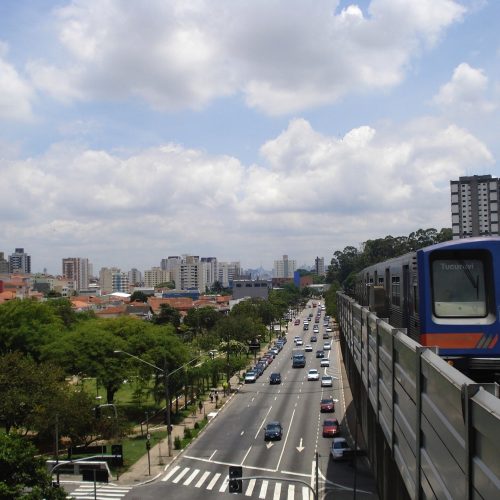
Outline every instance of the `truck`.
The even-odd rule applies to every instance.
[[[305,367],[306,363],[305,353],[303,349],[293,349],[292,352],[292,368],[301,368]]]

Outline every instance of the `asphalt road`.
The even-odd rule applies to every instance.
[[[128,500],[166,498],[193,500],[199,498],[224,498],[228,496],[228,473],[230,465],[238,465],[243,467],[243,496],[264,499],[305,499],[313,498],[308,487],[316,488],[316,475],[318,480],[319,498],[353,498],[353,483],[357,485],[356,498],[376,498],[373,481],[363,460],[357,460],[357,466],[353,467],[352,463],[334,462],[330,456],[331,438],[322,438],[322,423],[325,418],[336,417],[342,425],[342,435],[347,435],[344,420],[346,402],[338,343],[330,339],[333,348],[325,353],[330,359],[330,367],[320,369],[320,359],[315,357],[316,350],[323,346],[323,312],[319,326],[320,332],[316,343],[310,343],[313,321],[308,332],[302,330],[303,319],[312,311],[316,316],[316,308],[307,308],[300,314],[301,326],[290,325],[287,337],[288,342],[256,383],[244,385],[239,392],[210,423],[206,429],[155,483],[135,488],[121,496]],[[313,352],[306,353],[306,368],[292,368],[291,357],[294,335],[300,335],[306,344],[313,345]],[[271,420],[279,420],[284,428],[281,441],[264,442],[264,426]],[[335,376],[332,388],[322,388],[319,381],[307,381],[307,370],[317,368],[321,373]],[[337,401],[334,414],[320,413],[320,400],[326,396],[333,396]],[[282,385],[269,385],[269,374],[280,371],[282,378]]]

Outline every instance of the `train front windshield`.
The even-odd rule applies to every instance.
[[[434,314],[438,317],[446,318],[463,317],[484,317],[488,315],[487,296],[485,281],[485,264],[482,259],[474,258],[454,258],[444,259],[437,258],[432,261],[432,281]]]

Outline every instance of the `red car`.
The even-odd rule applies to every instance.
[[[294,325],[295,324],[296,325],[300,325],[300,319],[295,319]]]
[[[333,398],[325,398],[320,401],[320,411],[323,412],[334,412],[335,410],[335,406]]]
[[[340,428],[339,423],[337,419],[327,419],[329,420],[324,420],[323,425],[323,429],[322,433],[323,437],[333,437],[337,436],[340,432]]]

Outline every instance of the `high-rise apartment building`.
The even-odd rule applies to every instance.
[[[283,255],[283,259],[274,261],[274,277],[279,278],[291,278],[293,279],[295,271],[297,267],[296,260],[289,260],[287,255]]]
[[[102,268],[99,273],[99,282],[101,289],[101,294],[107,294],[117,292],[129,293],[129,284],[128,273],[122,272],[117,268]]]
[[[161,269],[169,271],[171,271],[181,264],[182,260],[182,257],[178,256],[170,256],[166,259],[162,259],[160,265]]]
[[[221,283],[223,287],[231,287],[234,280],[239,277],[242,273],[241,266],[239,261],[235,261],[231,262],[219,262],[218,265],[217,280]]]
[[[88,289],[90,280],[89,263],[88,258],[62,258],[62,274],[65,278],[74,282],[75,288],[78,291]]]
[[[4,254],[4,252],[0,252],[0,274],[5,274],[9,273],[9,262],[5,259]]]
[[[23,248],[16,248],[14,253],[9,256],[9,272],[14,273],[20,273],[31,274],[31,256],[25,253]]]
[[[210,288],[217,281],[218,271],[218,263],[216,257],[201,257],[200,261],[203,265],[205,276],[206,286]]]
[[[163,283],[168,282],[172,280],[171,275],[171,271],[165,270],[158,267],[154,267],[150,270],[146,270],[144,273],[144,286],[147,288],[153,288]]]
[[[141,273],[138,269],[134,268],[128,272],[128,276],[130,285],[134,286],[138,286],[142,285],[142,275]]]
[[[453,239],[481,236],[499,235],[499,212],[498,207],[500,191],[500,180],[489,175],[476,175],[460,177],[458,181],[450,181],[451,199],[451,208]]]
[[[316,257],[315,260],[315,271],[318,276],[325,276],[325,272],[324,257]]]

